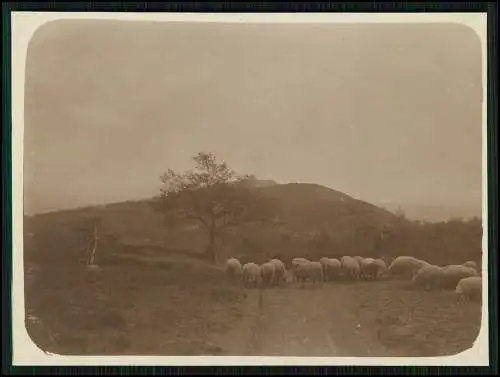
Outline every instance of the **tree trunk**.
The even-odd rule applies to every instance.
[[[218,258],[217,259],[216,240],[216,230],[215,218],[213,218],[211,222],[210,226],[207,227],[208,233],[208,239],[209,243],[206,252],[207,258],[210,259],[213,264],[217,264]]]
[[[209,243],[209,247],[210,255],[212,259],[212,261],[215,265],[217,262],[217,254],[215,242],[215,230],[211,230],[210,232]]]

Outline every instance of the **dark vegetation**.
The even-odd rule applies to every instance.
[[[262,195],[277,198],[282,208],[281,215],[265,226],[245,224],[225,230],[217,241],[221,262],[231,255],[246,260],[263,261],[278,254],[286,261],[298,256],[316,258],[323,256],[339,257],[344,255],[385,256],[411,255],[436,264],[462,263],[468,260],[481,264],[482,221],[478,218],[432,223],[410,221],[389,212],[330,189],[312,184],[285,184],[254,189]],[[206,259],[207,235],[196,221],[187,221],[173,230],[165,226],[163,214],[153,209],[157,200],[153,199],[149,201],[121,203],[43,214],[25,219],[25,249],[32,259],[37,257],[37,250],[44,251],[43,260],[83,262],[87,259],[87,237],[81,230],[82,222],[97,216],[101,224],[100,244],[97,259],[100,265],[115,253],[141,253],[144,249],[154,250],[158,253],[178,253]]]

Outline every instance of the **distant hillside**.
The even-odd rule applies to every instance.
[[[282,212],[271,225],[260,228],[245,226],[234,228],[227,232],[221,241],[220,248],[227,254],[257,254],[262,256],[274,253],[290,254],[299,253],[317,240],[327,239],[338,244],[340,253],[342,245],[358,238],[359,254],[372,247],[370,241],[363,245],[363,241],[368,239],[359,232],[374,231],[395,221],[396,216],[386,210],[356,199],[337,191],[319,185],[298,183],[278,184],[272,181],[260,181],[255,189],[263,195],[275,198],[281,204]],[[102,232],[113,236],[114,244],[106,246],[107,250],[148,246],[168,249],[201,252],[206,246],[207,236],[197,227],[197,223],[187,223],[175,229],[169,229],[164,225],[162,215],[153,210],[153,199],[143,201],[127,202],[48,213],[25,218],[25,231],[34,234],[38,242],[32,243],[40,250],[57,250],[64,244],[68,250],[84,250],[82,234],[77,231],[83,219],[89,216],[99,216],[102,222]]]
[[[329,229],[336,232],[347,229],[352,230],[357,226],[373,226],[378,227],[395,221],[395,215],[389,211],[366,202],[355,199],[343,193],[317,184],[299,183],[289,183],[259,188],[258,190],[265,195],[280,201],[283,211],[283,220],[289,230],[308,232],[318,230]]]
[[[384,203],[380,206],[394,213],[400,208],[405,214],[408,219],[415,220],[419,220],[432,222],[447,221],[454,218],[470,219],[474,217],[481,217],[481,209],[479,206],[475,207],[471,205],[467,206],[468,205],[459,206],[461,205],[428,205],[406,204],[399,205],[395,203]]]

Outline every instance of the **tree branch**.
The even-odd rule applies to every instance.
[[[184,217],[196,220],[199,220],[208,230],[208,223],[202,216],[198,215],[191,210],[187,209],[182,209],[183,215]]]
[[[218,227],[222,229],[223,229],[235,226],[239,226],[245,223],[242,221],[225,221]]]

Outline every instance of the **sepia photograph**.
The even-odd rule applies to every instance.
[[[114,16],[62,15],[41,21],[17,39],[27,42],[17,64],[22,79],[20,116],[22,135],[20,246],[14,249],[21,273],[19,289],[22,322],[29,341],[46,354],[69,356],[207,356],[322,358],[420,358],[457,356],[479,346],[488,355],[485,135],[486,35],[461,22],[469,17],[486,30],[486,15],[464,15],[456,21],[412,21],[384,22],[381,14],[351,19],[338,13],[332,22],[289,21],[268,14],[264,23],[255,14],[249,23],[233,15],[163,20],[145,15]]]

